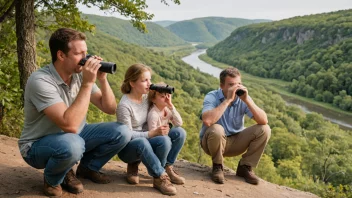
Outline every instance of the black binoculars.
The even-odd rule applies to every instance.
[[[101,66],[99,69],[99,71],[107,73],[114,74],[116,71],[116,64],[111,62],[104,62],[102,61],[100,62]],[[89,58],[93,56],[89,54],[87,54],[86,57],[80,60],[79,65],[84,66],[84,65]]]
[[[167,93],[171,94],[174,93],[174,87],[167,85],[166,86],[162,85],[157,85],[151,84],[149,89],[152,90],[154,90],[160,93]]]
[[[245,93],[242,89],[238,89],[236,92],[237,97],[238,96],[241,96]]]

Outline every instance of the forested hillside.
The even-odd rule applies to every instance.
[[[164,28],[163,27],[152,22],[146,22],[147,30],[148,28],[148,33],[144,34],[137,30],[129,21],[120,19],[113,17],[108,17],[93,15],[84,14],[83,16],[87,17],[90,23],[95,25],[97,29],[108,34],[116,37],[123,41],[147,47],[162,47],[183,45],[187,44],[186,42],[173,33]]]
[[[237,29],[227,38],[213,47],[207,50],[208,55],[214,59],[237,67],[249,73],[259,76],[269,78],[275,78],[293,82],[289,88],[291,92],[320,101],[332,104],[343,110],[352,111],[352,10],[344,10],[342,11],[299,17],[263,24],[255,24]]]
[[[153,23],[155,23],[163,27],[166,27],[172,24],[178,22],[176,21],[164,20],[162,21],[153,21]]]
[[[198,18],[190,20],[182,21],[172,24],[166,27],[168,29],[183,39],[190,42],[199,42],[212,43],[217,42],[224,39],[230,35],[232,31],[239,27],[255,23],[266,22],[269,20],[253,20],[237,18],[210,17],[203,18]]]
[[[265,180],[275,183],[292,187],[303,190],[312,192],[323,197],[352,197],[351,187],[352,179],[352,136],[335,125],[325,121],[321,115],[315,114],[306,114],[298,108],[291,106],[287,106],[280,96],[266,90],[260,85],[248,85],[249,92],[256,104],[267,112],[272,131],[272,135],[256,173]],[[172,56],[164,56],[162,52],[157,52],[134,45],[129,44],[103,32],[98,29],[94,35],[87,33],[89,53],[99,55],[109,62],[117,62],[117,72],[113,75],[108,75],[109,80],[118,101],[121,97],[120,86],[123,79],[124,73],[129,65],[139,62],[151,66],[154,72],[152,79],[153,83],[163,81],[175,87],[175,93],[172,100],[184,120],[184,127],[187,132],[187,139],[179,157],[190,161],[211,165],[211,160],[209,156],[205,155],[199,147],[199,132],[201,125],[199,118],[204,96],[207,92],[218,87],[218,79],[206,74],[199,72],[176,57]],[[8,39],[14,33],[10,25],[0,30],[1,37],[5,43],[1,42],[0,49],[1,58],[0,65],[0,99],[5,108],[1,118],[0,133],[5,135],[19,137],[23,123],[23,113],[20,102],[19,79],[16,60],[15,44]],[[37,33],[38,47],[38,64],[42,66],[50,62],[47,44],[48,36],[52,33],[41,30]],[[89,123],[115,120],[115,116],[109,116],[100,112],[91,105],[88,115]],[[236,169],[239,157],[234,158],[226,158],[225,164],[232,169]],[[255,123],[251,120],[246,120],[247,126]]]

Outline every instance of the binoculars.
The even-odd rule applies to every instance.
[[[174,87],[167,85],[165,86],[161,85],[157,85],[151,84],[149,89],[152,90],[154,90],[160,93],[166,93],[170,94],[174,93]]]
[[[241,96],[245,93],[242,89],[238,89],[236,92],[237,97],[238,96]]]
[[[104,62],[102,61],[100,62],[101,66],[99,69],[99,71],[107,73],[114,74],[116,71],[116,64],[111,62]],[[87,54],[86,57],[80,60],[79,65],[84,66],[84,65],[89,58],[93,56],[89,54]]]

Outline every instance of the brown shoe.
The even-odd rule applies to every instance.
[[[257,177],[252,169],[252,167],[247,165],[240,165],[240,163],[239,163],[237,168],[236,175],[240,177],[243,177],[247,183],[253,184],[255,185],[259,183],[259,178]]]
[[[73,170],[71,169],[66,175],[61,186],[69,192],[72,193],[77,194],[83,192],[84,189],[83,185],[80,180],[77,179],[75,174]]]
[[[62,193],[62,189],[60,185],[56,186],[52,186],[46,182],[45,176],[44,178],[44,192],[46,196],[53,197],[61,197]]]
[[[139,182],[138,170],[138,166],[140,163],[140,161],[136,161],[138,162],[130,163],[128,164],[127,169],[127,175],[126,179],[129,184],[138,184]]]
[[[159,190],[162,194],[167,195],[176,195],[177,190],[176,189],[170,181],[170,180],[169,176],[165,173],[163,173],[160,177],[156,178],[153,178],[153,187]]]
[[[173,166],[169,165],[165,167],[165,170],[170,179],[172,183],[176,184],[181,185],[185,183],[185,178],[182,177],[178,175],[178,174],[173,168]]]
[[[225,179],[224,180],[223,165],[221,164],[217,164],[213,163],[213,167],[211,179],[216,183],[223,184]]]
[[[81,177],[84,178],[89,179],[94,182],[100,184],[106,184],[111,182],[110,178],[106,175],[100,172],[97,172],[89,169],[85,167],[84,167],[80,164],[77,169],[76,173],[77,177]]]

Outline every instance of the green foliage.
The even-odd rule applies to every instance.
[[[172,24],[177,22],[178,21],[173,21],[166,20],[162,21],[153,21],[153,23],[157,24],[163,27],[166,27]]]
[[[208,55],[214,59],[235,66],[244,71],[260,77],[281,79],[292,82],[289,88],[291,92],[326,103],[332,104],[341,109],[347,111],[352,111],[351,85],[352,81],[352,10],[344,10],[335,12],[294,18],[269,23],[255,24],[239,28],[232,32],[228,38],[207,50]],[[342,96],[338,93],[345,91],[347,95]]]
[[[91,6],[97,7],[101,10],[111,12],[117,12],[124,16],[128,18],[131,18],[131,21],[134,27],[143,32],[147,30],[145,24],[141,21],[146,21],[151,20],[154,16],[155,15],[145,12],[144,10],[148,8],[148,5],[146,4],[146,0],[128,0],[130,1],[122,0],[103,1],[99,0],[80,0],[78,1],[66,0],[67,2],[63,1],[59,1],[57,2],[62,2],[64,4],[68,2],[74,2],[77,6],[78,2],[89,7],[93,7]],[[180,4],[179,0],[171,0],[169,1],[176,4]],[[168,5],[168,0],[161,0],[161,3]]]
[[[113,17],[106,17],[94,15],[90,15],[84,14],[83,16],[87,18],[90,23],[95,25],[99,30],[108,34],[116,37],[123,41],[130,43],[136,44],[141,46],[152,47],[150,46],[158,47],[162,47],[183,45],[187,44],[186,42],[173,33],[162,27],[151,22],[146,22],[145,24],[148,30],[148,33],[142,33],[132,26],[130,22],[120,19]]]
[[[153,51],[158,52],[161,54],[159,55],[171,56],[171,55],[176,57],[181,58],[190,54],[196,49],[194,46],[188,44],[188,45],[177,46],[169,47],[148,47],[149,49],[153,49]]]
[[[206,49],[211,47],[215,45],[217,43],[200,43],[202,44],[197,44],[195,47],[198,49]]]
[[[211,17],[210,17],[206,17],[204,18],[200,18],[189,20],[177,22],[165,27],[183,39],[190,42],[198,42],[215,43],[229,36],[232,31],[237,28],[246,25],[256,23],[269,21],[267,20],[252,20],[236,18]]]
[[[20,89],[19,74],[17,67],[16,43],[15,26],[14,21],[8,18],[2,23],[0,23],[0,87],[0,133],[10,136],[17,136],[23,124],[23,119],[19,119],[23,114],[21,107],[22,103],[20,99],[22,94],[22,90]]]

